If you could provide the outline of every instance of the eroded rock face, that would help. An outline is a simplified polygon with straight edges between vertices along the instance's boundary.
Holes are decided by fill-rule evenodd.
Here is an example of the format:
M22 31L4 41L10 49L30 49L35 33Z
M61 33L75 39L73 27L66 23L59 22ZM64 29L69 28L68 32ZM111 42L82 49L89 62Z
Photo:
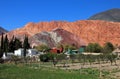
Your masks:
M22 28L16 30L10 31L12 32L7 33L9 37L12 37L14 35L19 38L24 38L24 35L29 35L27 36L31 37L36 34L44 31L48 32L52 31L53 32L55 31L52 29L59 28L63 29L75 35L80 38L86 43L89 44L87 43L95 42L100 43L102 46L105 42L109 42L108 41L113 43L114 44L119 44L120 46L120 22L110 22L95 20L81 20L83 21L69 22L57 21L47 22L33 23L29 23ZM68 39L71 39L71 34L65 34L67 35L62 34L62 32L60 31L58 33L57 31L58 37L59 40L56 41L62 40L62 38L59 37L59 33L60 33L60 36L65 37L69 36L70 38ZM55 35L56 34L53 34L53 38ZM79 41L77 38L76 40L79 42ZM68 42L70 43L73 41ZM66 39L66 38L64 39L65 41ZM55 40L54 42L56 42ZM72 37L73 39L73 36Z
M31 45L31 47L37 46L41 44L44 44L49 46L50 47L54 47L55 45L55 41L50 37L50 33L46 32L40 32L42 33L38 33L29 38L29 41Z
M36 34L35 35L31 37L29 41L30 41L32 47L36 46L40 44L45 44L49 46L50 47L54 47L59 44L65 44L76 45L74 46L79 47L85 45L86 45L85 41L84 41L79 37L75 35L74 34L60 28L57 28L55 29L50 32L43 32Z

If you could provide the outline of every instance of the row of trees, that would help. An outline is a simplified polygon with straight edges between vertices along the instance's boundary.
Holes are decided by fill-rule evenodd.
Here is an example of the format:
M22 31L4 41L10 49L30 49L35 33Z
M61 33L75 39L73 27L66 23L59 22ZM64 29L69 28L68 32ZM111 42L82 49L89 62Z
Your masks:
M111 53L115 48L113 44L110 42L105 43L103 46L101 46L97 43L89 43L88 46L87 46L85 51L88 52L92 52L99 53L103 52L101 53L107 54Z
M8 40L8 38L6 34L4 38L4 36L2 33L1 40L0 53L0 59L3 55L4 52L7 57L7 53L9 52L13 52L14 54L14 51L20 48L23 48L24 50L24 56L26 56L26 49L30 48L30 45L28 41L28 37L26 35L22 44L22 41L21 41L15 37L13 36L11 40Z
M103 52L104 53L108 53L112 52L115 48L115 46L110 42L105 43L102 47L100 44L96 43L89 43L87 47L86 45L85 51L88 52L94 52L98 53ZM65 44L63 45L62 45L64 49L64 51L67 51L69 49L73 50L78 48L73 45ZM50 49L51 48L46 45L42 44L43 45L36 46L35 48L40 51L42 51L46 49ZM58 47L59 48L61 44L59 44L55 47Z
M85 51L88 52L103 53L103 55L96 56L92 55L86 55L80 54L81 55L76 54L78 55L71 54L70 56L70 60L71 59L73 63L75 61L73 60L79 59L81 63L82 62L89 61L90 63L94 61L95 63L95 61L101 59L99 60L106 61L108 60L112 63L114 61L117 56L109 53L113 53L112 52L115 48L112 43L108 42L106 43L102 46L101 46L97 43L89 43L87 47L86 45ZM61 58L65 60L66 60L65 57L67 56L64 56L65 54L58 55L60 54L56 55L49 52L48 54L42 55L40 56L40 60L44 62L51 60L54 62L57 62L55 60L57 59L58 62L59 58ZM68 45L65 45L63 46L65 51L67 51L67 49L77 49L72 46ZM41 49L40 50L46 49L49 48L45 45L44 45L37 47Z
M39 45L35 47L33 47L39 51L42 51L50 49L50 47L48 45L42 44L40 45ZM73 49L77 49L78 48L73 45L65 44L63 45L62 45L64 49L64 51L68 51L68 49L75 50ZM61 44L59 44L55 47L60 48L61 46Z
M72 64L77 62L78 64L78 62L82 64L83 66L87 63L88 65L88 62L91 66L93 63L100 63L101 60L101 63L105 63L110 62L112 66L113 62L116 64L117 64L116 61L117 55L110 54L106 54L102 55L104 54L98 55L91 55L77 54L71 54L68 59L67 55L63 54L64 53L60 54L49 53L41 55L40 55L40 60L43 62L53 62L54 67L58 62L60 63L61 62L65 62L62 64L66 65L64 64L67 63L67 60L70 60Z

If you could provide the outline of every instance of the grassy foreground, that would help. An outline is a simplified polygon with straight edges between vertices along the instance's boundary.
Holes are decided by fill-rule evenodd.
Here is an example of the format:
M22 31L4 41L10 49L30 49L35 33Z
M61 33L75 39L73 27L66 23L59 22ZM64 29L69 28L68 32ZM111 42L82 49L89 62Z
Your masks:
M0 64L0 79L99 79L97 75L96 76L96 72L91 74L91 72L90 70L88 75L88 73L80 74L79 71L75 70L77 71L73 70L70 71L66 70L54 69L48 68L44 68L44 67L39 69L31 68L24 66L8 65L9 64L5 65L6 64Z

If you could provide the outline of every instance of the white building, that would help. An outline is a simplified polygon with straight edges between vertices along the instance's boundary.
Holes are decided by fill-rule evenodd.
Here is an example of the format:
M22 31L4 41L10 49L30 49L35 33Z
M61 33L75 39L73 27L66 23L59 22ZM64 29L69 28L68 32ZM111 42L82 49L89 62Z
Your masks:
M12 55L13 55L15 54L11 53L8 52L6 57L5 53L3 54L2 59L11 59Z
M26 53L27 51L26 56L31 56L29 57L35 56L39 53L38 52L36 49L30 49L26 50ZM14 51L14 55L22 57L24 56L24 49L20 48L20 49Z
M14 55L22 57L24 56L24 49L20 48L20 49L14 51Z

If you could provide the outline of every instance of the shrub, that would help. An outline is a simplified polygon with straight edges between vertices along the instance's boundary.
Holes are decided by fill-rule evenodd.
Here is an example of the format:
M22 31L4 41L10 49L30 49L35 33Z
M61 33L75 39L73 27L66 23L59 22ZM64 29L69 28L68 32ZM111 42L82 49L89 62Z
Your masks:
M49 61L49 57L48 54L42 54L44 55L40 55L40 57L39 57L42 62L48 62Z
M56 59L56 54L51 53L47 53L47 54L40 55L40 60L43 62L47 62L51 60L54 61L55 57Z

